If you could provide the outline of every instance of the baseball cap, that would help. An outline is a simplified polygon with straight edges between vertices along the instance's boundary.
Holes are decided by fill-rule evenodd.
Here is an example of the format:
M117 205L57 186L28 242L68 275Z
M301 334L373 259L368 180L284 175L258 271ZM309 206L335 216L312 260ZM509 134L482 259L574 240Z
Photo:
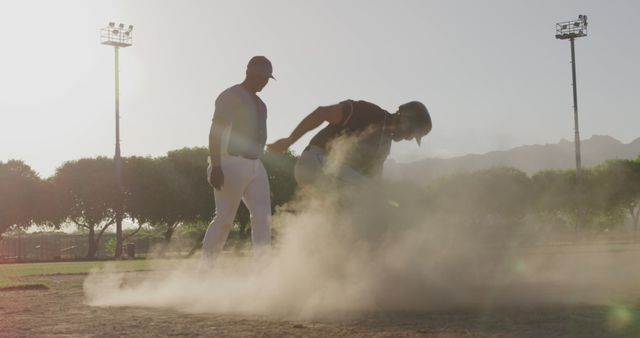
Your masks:
M250 73L265 76L275 80L272 74L273 72L273 68L271 63L266 57L262 56L255 56L250 59L247 65L247 72Z

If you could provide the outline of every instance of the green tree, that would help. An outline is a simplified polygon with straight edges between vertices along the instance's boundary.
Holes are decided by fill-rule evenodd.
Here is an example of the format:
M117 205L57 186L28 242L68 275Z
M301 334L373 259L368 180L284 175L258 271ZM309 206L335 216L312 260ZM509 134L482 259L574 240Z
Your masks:
M544 170L534 174L531 178L535 203L533 209L534 213L544 222L551 223L559 226L570 227L576 223L576 210L575 171L571 170Z
M534 211L543 221L574 228L577 231L595 231L599 232L607 230L619 223L623 220L623 216L613 197L618 188L611 185L612 178L606 164L595 168L582 168L582 187L578 191L575 170L546 170L536 173L532 178L536 200Z
M189 190L192 197L191 202L184 209L182 221L187 222L210 221L214 208L214 204L213 191L207 180L207 165L208 149L201 147L194 148L184 148L168 152L167 157L168 162L172 165L176 172L184 181Z
M601 203L602 203L608 212L614 212L618 209L621 209L628 213L633 224L635 238L637 234L640 212L640 160L629 160L619 159L609 161L597 168L600 180L599 185Z
M161 229L164 235L165 243L169 243L177 227L186 220L192 219L192 205L199 203L187 179L178 173L173 164L166 157L156 158L132 157L126 159L124 166L124 181L126 201L125 208L127 214L138 223L139 227L145 224Z
M115 223L115 209L117 194L117 190L113 160L103 157L84 159L64 163L56 172L53 178L53 182L60 197L63 207L65 219L72 222L80 228L88 231L88 246L87 259L95 258L101 236L109 226Z
M26 227L30 225L35 221L41 220L44 216L44 209L45 205L39 205L44 202L42 192L44 183L32 169L22 161L15 160L11 160L5 163L0 162L0 235L13 226L22 227Z

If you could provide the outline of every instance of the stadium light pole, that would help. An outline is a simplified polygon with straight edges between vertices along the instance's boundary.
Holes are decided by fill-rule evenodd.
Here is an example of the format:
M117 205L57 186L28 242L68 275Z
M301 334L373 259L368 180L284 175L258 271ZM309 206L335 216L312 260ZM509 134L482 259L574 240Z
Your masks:
M556 23L556 39L565 40L570 40L571 52L572 76L573 100L575 132L574 133L576 169L576 179L577 201L578 220L576 226L576 231L582 224L582 203L581 199L582 193L582 178L581 155L579 130L578 115L577 88L576 75L575 56L574 39L587 36L587 28L588 24L586 15L579 15L577 20L568 21Z
M116 239L115 258L121 258L123 249L122 218L123 220L123 198L124 194L121 175L122 167L122 163L120 147L119 102L119 49L132 46L132 33L133 27L131 24L126 28L121 22L117 27L114 22L110 22L107 27L102 28L100 36L101 44L114 47L115 55L115 151L114 161L115 165L115 171L117 191L116 206Z

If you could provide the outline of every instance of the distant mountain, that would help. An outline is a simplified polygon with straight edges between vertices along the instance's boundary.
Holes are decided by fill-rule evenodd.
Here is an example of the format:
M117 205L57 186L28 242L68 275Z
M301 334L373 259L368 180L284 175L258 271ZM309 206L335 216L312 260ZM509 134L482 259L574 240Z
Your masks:
M393 178L407 178L422 183L427 183L437 177L463 171L474 171L502 166L508 166L518 168L530 175L544 169L575 169L575 156L574 143L564 139L556 144L534 145L526 145L503 151L495 151L484 154L473 154L446 159L430 158L408 163L400 163L389 161L385 164L385 176ZM581 141L582 167L589 167L598 165L610 159L633 159L640 155L640 137L627 145L612 137L600 135L594 135L589 139Z

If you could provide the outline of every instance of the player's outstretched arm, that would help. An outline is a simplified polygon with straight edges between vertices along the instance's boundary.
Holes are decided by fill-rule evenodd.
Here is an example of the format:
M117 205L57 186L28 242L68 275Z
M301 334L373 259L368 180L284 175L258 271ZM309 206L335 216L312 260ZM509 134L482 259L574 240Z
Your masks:
M319 107L303 119L293 131L289 137L283 138L278 140L273 143L268 145L267 148L271 153L280 154L286 151L293 144L308 132L316 128L325 122L333 124L338 124L342 122L343 116L342 106L339 104L329 106Z

